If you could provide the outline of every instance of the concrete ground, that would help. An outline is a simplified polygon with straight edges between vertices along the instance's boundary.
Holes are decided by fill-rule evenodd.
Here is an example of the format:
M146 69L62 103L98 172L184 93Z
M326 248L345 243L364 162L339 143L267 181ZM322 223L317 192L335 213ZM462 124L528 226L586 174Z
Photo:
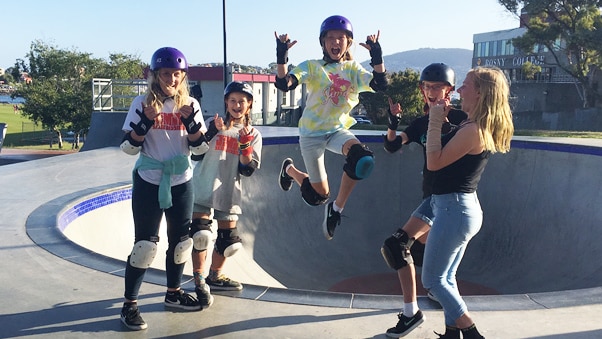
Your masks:
M122 326L118 316L123 294L122 262L81 248L56 231L57 215L79 198L129 182L135 157L129 157L113 147L8 164L0 167L0 215L1 290L0 337L5 338L312 338L384 338L384 331L396 323L401 301L400 295L374 294L354 291L332 292L333 287L344 285L351 289L359 288L388 273L378 252L382 240L395 228L395 220L407 218L420 189L412 183L418 175L420 163L406 171L407 162L417 162L416 150L406 149L402 157L387 158L373 138L368 141L377 154L377 168L370 179L360 184L344 214L343 225L331 242L326 241L315 224L323 214L301 204L297 192L281 192L275 188L277 171L282 157L290 154L299 162L300 157L292 139L266 128L261 130L266 139L262 167L246 187L245 217L241 219L246 256L288 289L246 282L242 293L215 293L215 302L209 309L192 313L166 311L162 303L165 289L161 270L149 272L141 291L140 307L149 329L133 333ZM467 295L466 301L481 332L488 338L602 338L602 295L598 243L600 214L594 209L601 204L599 174L601 141L574 141L517 139L518 151L492 160L479 190L485 214L493 215L469 248L459 274L459 279L499 291L501 295ZM433 331L443 332L443 314L436 304L421 295L419 303L428 319L407 338L437 338ZM389 196L403 205L391 216L385 215L382 197ZM339 173L341 159L327 154L329 173ZM531 233L530 227L548 227L550 234L541 230ZM0 163L9 157L4 148L0 154ZM331 185L338 188L338 178L331 176ZM392 186L387 179L400 172ZM580 232L571 231L570 227L581 227ZM188 280L184 287L190 290L191 284ZM228 268L236 273L238 266Z

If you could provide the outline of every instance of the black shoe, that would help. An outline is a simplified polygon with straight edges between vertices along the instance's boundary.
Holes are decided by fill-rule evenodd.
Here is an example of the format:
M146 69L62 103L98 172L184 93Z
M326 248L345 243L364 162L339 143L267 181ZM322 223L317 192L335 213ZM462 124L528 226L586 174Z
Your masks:
M167 292L165 298L164 303L166 307L175 308L188 311L193 311L200 310L201 306L198 300L193 296L187 293L186 294L183 290L179 290L175 292Z
M399 320L396 326L388 329L386 332L386 336L393 338L398 338L402 337L406 335L414 329L424 322L425 318L420 310L412 317L406 317L400 312L398 315Z
M334 211L333 206L333 202L329 202L325 207L325 216L323 224L323 228L324 236L329 240L333 239L335 228L340 225L341 219L341 213Z
M143 330L147 328L147 325L140 315L140 311L135 303L124 303L123 307L122 307L120 316L121 322L131 330Z
M200 286L196 286L195 288L195 292L198 300L203 309L207 308L213 304L214 298L210 293L210 288L206 283L202 283Z
M206 282L212 289L217 290L242 290L243 286L242 284L229 278L222 274L221 274L214 280L207 277Z
M286 173L286 168L293 163L292 159L288 158L286 158L282 163L281 170L279 176L279 184L280 188L284 191L288 191L292 188L293 182L293 178Z
M460 339L460 329L459 329L455 327L446 326L446 330L444 334L440 334L436 332L433 332L440 337L437 338L442 339Z

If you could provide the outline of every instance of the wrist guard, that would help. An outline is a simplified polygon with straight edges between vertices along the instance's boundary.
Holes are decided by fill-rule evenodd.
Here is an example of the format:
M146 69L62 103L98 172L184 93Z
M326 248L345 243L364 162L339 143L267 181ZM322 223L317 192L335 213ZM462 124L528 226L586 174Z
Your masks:
M129 124L133 131L139 136L145 136L152 127L154 124L154 120L148 119L144 113L144 108L143 106L142 110L136 109L135 111L138 115L140 117L140 121L136 124L132 122Z
M288 44L290 41L290 39L285 42L281 42L279 38L276 39L277 45L276 53L277 55L277 64L287 64L288 60Z
M388 123L387 127L392 130L397 130L401 118L397 115L393 115L390 109L388 109Z
M240 154L244 156L248 156L252 155L253 151L253 147L252 147L251 143L254 138L252 135L245 135L247 136L243 136L239 137L239 146Z
M194 105L192 102L190 106L191 107L193 111L187 118L182 117L184 116L180 116L180 119L185 127L188 134L194 134L198 132L201 129L202 125L200 122L196 122L194 118L199 111L194 109Z
M209 142L213 137L219 133L219 132L215 124L215 121L211 121L209 124L208 130L207 131L204 136L205 136L206 141Z
M384 62L382 54L382 50L380 45L378 41L374 42L367 40L366 44L371 47L369 52L371 57L371 61L370 65L374 67L376 65L382 64Z

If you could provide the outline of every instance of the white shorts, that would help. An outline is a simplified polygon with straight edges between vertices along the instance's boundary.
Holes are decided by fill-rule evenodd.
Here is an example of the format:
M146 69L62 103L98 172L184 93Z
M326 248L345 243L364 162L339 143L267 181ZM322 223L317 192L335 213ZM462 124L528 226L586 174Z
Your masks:
M325 149L337 154L344 154L342 152L344 144L350 140L358 140L348 129L343 129L336 132L322 136L313 137L308 137L300 136L299 141L300 149L309 178L311 183L315 183L327 181L327 175L324 162L324 157Z

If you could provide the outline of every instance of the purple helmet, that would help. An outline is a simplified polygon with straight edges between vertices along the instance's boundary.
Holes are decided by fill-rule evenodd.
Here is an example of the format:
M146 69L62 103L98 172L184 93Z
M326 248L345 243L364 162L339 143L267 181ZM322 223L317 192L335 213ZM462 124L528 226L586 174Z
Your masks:
M334 15L327 18L322 22L320 29L320 37L323 37L327 31L334 30L342 30L348 33L349 37L353 38L353 29L351 24L349 20L342 16L338 15Z
M150 70L155 71L161 68L172 68L187 71L188 65L185 57L182 52L175 48L169 47L163 47L154 52L151 59Z

